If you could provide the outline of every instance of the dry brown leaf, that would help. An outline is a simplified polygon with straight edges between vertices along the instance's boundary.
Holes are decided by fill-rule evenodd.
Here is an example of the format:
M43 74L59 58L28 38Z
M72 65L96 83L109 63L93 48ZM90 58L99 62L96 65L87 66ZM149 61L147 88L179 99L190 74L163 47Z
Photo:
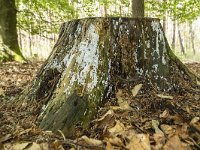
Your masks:
M21 150L26 149L31 146L29 145L32 145L32 142L22 142L24 143L16 142L18 143L14 143L12 147L13 149L14 150Z
M128 102L126 102L128 101L123 98L123 93L121 89L118 89L118 92L116 94L117 101L119 105L119 107L117 106L110 107L114 110L120 110L118 109L122 110L126 110L130 111L134 109L133 108L129 106Z
M149 138L149 135L147 134L138 134L134 136L133 136L130 142L126 147L127 149L132 150L151 150Z
M98 128L104 128L105 126L106 125L113 126L115 122L115 120L114 111L112 110L108 110L106 114L104 114L101 118L94 121L96 123Z
M12 145L11 143L7 143L3 144L3 150L13 150Z
M173 115L175 116L170 116L172 120L173 118L174 123L177 124L181 124L185 121L181 118L183 117L178 114Z
M200 118L199 117L195 117L191 120L190 125L191 125L195 128L200 132Z
M77 143L82 144L93 146L99 146L103 144L103 142L99 140L91 138L88 138L87 136L83 136L77 140Z
M106 150L115 150L111 143L107 142L106 146Z
M165 145L166 139L164 135L165 134L159 133L155 133L154 135L153 133L153 138L156 143L156 147L159 148L159 147L163 147L164 143Z
M162 114L161 113L159 117L162 118L166 118L170 116L169 112L166 108L166 110L164 110Z
M10 139L12 138L11 135L12 134L8 134L0 138L0 143L5 142Z
M121 103L120 102L119 106L111 106L110 108L114 110L119 110L132 111L133 109L134 108L130 107L127 101L125 101Z
M41 150L50 150L49 145L48 143L42 143L40 144ZM55 147L59 150L63 150L65 149L61 146L57 147ZM56 150L56 149L55 148L55 150Z
M169 135L171 135L175 133L175 128L172 127L174 126L166 125L167 124L164 124L160 125L161 130L166 134Z
M181 142L178 136L176 135L172 137L171 137L164 146L164 150L190 150L191 148L187 145Z
M189 106L187 105L185 109L186 109L187 113L191 114L191 110Z
M161 94L157 94L158 97L165 99L171 99L172 101L173 97L171 96L169 96Z
M113 134L122 132L126 129L125 128L124 124L117 120L116 119L116 123L115 126L109 129L108 131Z
M116 137L110 138L108 139L109 143L115 146L122 147L124 148L125 146L121 140L121 139L115 136Z
M141 88L142 88L143 84L139 84L135 86L134 87L131 91L134 98L138 93Z
M56 140L55 141L51 143L52 148L55 149L61 147L62 147L62 143L60 141Z

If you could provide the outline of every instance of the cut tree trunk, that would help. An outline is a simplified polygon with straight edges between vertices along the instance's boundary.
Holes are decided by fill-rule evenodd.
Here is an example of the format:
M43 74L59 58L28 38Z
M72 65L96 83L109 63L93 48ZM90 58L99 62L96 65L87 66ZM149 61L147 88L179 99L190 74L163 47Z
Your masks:
M148 18L139 19L127 18L89 18L85 19L75 20L62 24L59 37L49 57L42 67L32 85L24 91L19 100L19 104L27 100L36 101L40 106L37 112L39 114L38 121L41 128L54 131L61 130L67 136L73 134L75 125L80 125L86 128L89 122L96 113L98 108L104 101L109 94L113 94L115 89L134 84L138 81L144 83L147 88L152 86L158 90L173 92L178 91L184 82L189 86L196 86L197 77L190 72L177 58L170 49L159 20Z

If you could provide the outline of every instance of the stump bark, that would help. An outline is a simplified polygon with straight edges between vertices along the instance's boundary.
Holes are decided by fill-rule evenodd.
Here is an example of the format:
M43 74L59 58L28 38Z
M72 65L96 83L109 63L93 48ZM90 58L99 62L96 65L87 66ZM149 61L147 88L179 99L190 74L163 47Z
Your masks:
M38 122L41 128L54 131L61 130L67 136L71 135L74 131L74 127L78 124L86 128L91 119L96 113L98 108L109 94L112 94L115 89L125 85L128 86L137 82L143 82L147 86L154 86L157 90L171 92L177 92L184 82L191 86L196 86L196 82L199 78L192 74L171 51L165 36L159 20L150 18L87 18L67 22L62 24L60 31L59 37L49 57L40 70L37 75L31 86L26 89L20 98L20 102L26 100L36 101L40 105L38 113L39 113Z

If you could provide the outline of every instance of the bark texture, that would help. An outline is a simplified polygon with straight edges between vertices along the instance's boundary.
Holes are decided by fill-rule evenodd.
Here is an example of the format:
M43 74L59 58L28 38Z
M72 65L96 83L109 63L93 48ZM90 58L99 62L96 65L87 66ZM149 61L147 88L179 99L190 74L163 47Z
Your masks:
M141 18L144 17L144 0L132 0L132 15L134 18L137 17Z
M169 47L160 23L158 19L145 18L141 19L125 18L89 18L85 19L75 20L64 23L61 28L59 37L50 56L41 69L33 83L30 87L26 89L20 98L20 101L28 100L37 101L43 108L39 109L40 115L38 121L41 127L47 130L62 130L65 135L71 135L76 124L86 127L91 119L97 111L97 109L103 102L108 95L113 93L113 90L117 87L121 87L125 85L133 84L137 81L145 82L147 86L153 86L161 91L177 91L181 85L182 81L186 81L190 85L195 84L196 78L173 54Z
M17 21L16 18L16 13L17 13L15 5L15 0L0 0L0 61L3 60L17 60L19 61L24 59L20 50L18 43L17 33L16 26Z

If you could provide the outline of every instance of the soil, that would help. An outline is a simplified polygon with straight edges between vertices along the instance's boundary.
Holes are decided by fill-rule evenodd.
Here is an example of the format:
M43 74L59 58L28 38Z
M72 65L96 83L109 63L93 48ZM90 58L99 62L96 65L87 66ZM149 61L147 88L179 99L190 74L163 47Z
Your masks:
M124 149L131 150L135 149L139 150L154 149L162 149L166 150L177 149L181 150L190 149L200 149L200 92L199 88L187 88L187 86L182 87L179 92L173 93L161 93L153 88L154 87L144 88L144 83L134 83L131 88L118 89L114 95L114 96L107 100L106 104L100 108L97 115L91 123L89 129L82 129L78 124L76 134L70 138L66 138L60 129L55 133L48 131L44 131L37 126L36 118L38 117L36 108L38 104L33 103L29 106L26 102L21 108L17 107L17 103L14 102L20 94L31 82L36 75L43 62L22 63L12 62L0 63L0 149L42 149L46 150L53 149L106 149L110 150L115 149ZM196 75L200 76L200 63L195 62L186 64Z

